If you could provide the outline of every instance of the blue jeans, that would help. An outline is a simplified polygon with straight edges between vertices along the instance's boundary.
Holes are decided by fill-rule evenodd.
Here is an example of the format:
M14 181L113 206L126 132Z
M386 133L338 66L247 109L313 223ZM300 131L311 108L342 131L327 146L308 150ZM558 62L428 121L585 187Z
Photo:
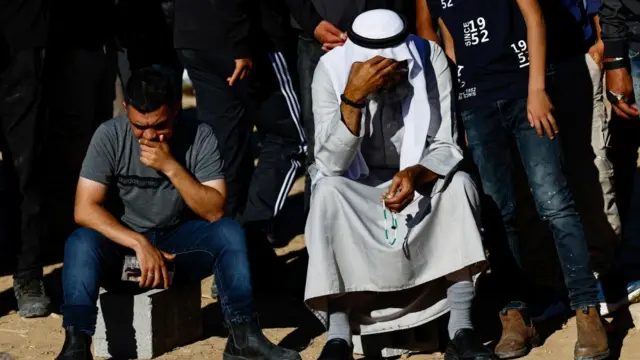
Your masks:
M213 272L218 289L222 310L226 320L235 323L248 322L253 316L254 307L244 231L241 226L233 220L225 218L212 223L200 220L190 221L172 229L152 231L144 233L150 242L159 249L172 254L176 253L174 283L200 280ZM63 280L64 303L62 307L64 328L73 327L92 335L95 331L99 290L101 285L107 286L118 284L124 256L129 250L111 241L93 229L82 228L75 231L66 242L63 271Z
M635 97L635 103L640 107L640 53L632 50L629 50L630 67L631 75L633 79L633 86Z
M478 168L484 191L495 203L501 214L511 252L518 267L522 270L522 262L518 231L515 222L516 196L508 136L514 136L536 205L539 216L548 222L554 238L571 304L574 309L597 304L597 290L595 278L589 266L589 253L581 221L575 206L571 191L568 186L563 165L561 144L558 138L551 140L547 136L540 137L527 121L527 99L515 99L494 102L465 111L461 113L473 159ZM507 287L527 286L521 272L513 275L513 283L503 284ZM522 292L517 296L526 297L526 292ZM529 300L520 298L515 300Z

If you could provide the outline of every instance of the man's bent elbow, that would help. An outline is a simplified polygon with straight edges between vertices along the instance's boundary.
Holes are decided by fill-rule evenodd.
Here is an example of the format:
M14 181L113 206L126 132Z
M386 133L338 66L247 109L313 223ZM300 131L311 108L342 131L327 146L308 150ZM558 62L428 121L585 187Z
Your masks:
M224 210L222 209L218 209L220 210L210 211L202 215L203 219L211 223L215 222L219 220L224 217Z

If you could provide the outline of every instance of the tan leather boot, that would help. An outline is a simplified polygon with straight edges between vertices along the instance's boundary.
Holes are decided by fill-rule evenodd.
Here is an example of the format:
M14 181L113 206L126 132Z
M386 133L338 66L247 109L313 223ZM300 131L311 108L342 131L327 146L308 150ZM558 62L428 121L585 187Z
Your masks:
M501 359L513 359L525 356L529 353L532 348L538 346L540 342L539 337L528 316L526 310L510 309L505 309L500 312L500 317L503 327L501 338L495 349L495 354Z
M600 360L608 358L610 353L608 345L608 341L607 334L602 323L599 312L594 306L576 310L576 317L578 337L575 347L574 355L576 360Z

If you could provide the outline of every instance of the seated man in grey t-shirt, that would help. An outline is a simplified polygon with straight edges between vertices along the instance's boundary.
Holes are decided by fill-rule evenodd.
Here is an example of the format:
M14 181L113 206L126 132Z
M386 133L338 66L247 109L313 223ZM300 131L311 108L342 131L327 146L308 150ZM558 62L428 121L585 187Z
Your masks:
M301 359L297 352L278 347L265 337L255 321L245 237L241 225L223 215L226 192L222 162L213 131L208 125L177 116L180 102L169 77L161 72L148 68L135 72L126 86L126 102L127 116L118 117L101 125L94 135L83 163L76 194L75 219L83 227L74 232L66 242L63 272L64 304L62 308L66 338L59 360L91 360L90 343L96 326L98 292L101 285L120 278L124 254L135 251L141 270L140 287L170 286L166 262L175 263L176 275L192 279L208 275L213 271L222 302L222 308L230 333L223 359ZM118 220L103 207L109 188L116 190L124 206L124 215Z

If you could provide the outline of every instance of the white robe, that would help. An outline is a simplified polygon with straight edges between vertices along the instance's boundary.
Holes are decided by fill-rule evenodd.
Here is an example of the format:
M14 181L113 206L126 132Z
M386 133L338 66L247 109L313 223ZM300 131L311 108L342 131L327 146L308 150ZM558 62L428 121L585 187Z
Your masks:
M425 196L420 195L398 215L397 243L390 245L384 237L385 226L380 196L389 186L388 182L376 187L367 185L367 179L351 180L343 176L359 150L363 135L354 137L341 120L338 99L322 58L317 68L312 86L315 128L315 163L310 167L311 176L319 180L313 186L310 212L305 231L305 240L309 254L309 262L305 293L305 303L327 327L327 299L333 296L363 292L376 295L365 306L355 307L351 319L356 332L362 335L376 334L415 327L435 319L448 311L445 276L469 266L473 275L478 273L486 261L479 228L479 196L475 184L467 174L455 171L462 158L462 151L456 144L457 134L452 104L453 99L451 77L446 57L440 47L430 41L426 47L428 63L424 64L431 113L429 137L420 163L442 177ZM413 227L407 237L409 221Z

